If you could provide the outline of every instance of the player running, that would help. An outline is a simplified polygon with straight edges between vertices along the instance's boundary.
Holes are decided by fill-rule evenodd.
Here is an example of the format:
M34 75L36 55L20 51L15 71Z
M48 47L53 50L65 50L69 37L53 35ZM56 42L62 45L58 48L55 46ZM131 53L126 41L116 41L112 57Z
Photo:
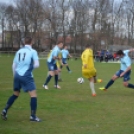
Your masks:
M93 52L92 49L91 50L89 43L88 45L87 43L86 48L83 52L81 56L82 62L82 72L83 76L89 80L91 90L92 94L92 96L96 96L96 93L94 87L94 78L96 75L96 70L94 66Z
M111 79L107 84L105 87L98 88L101 90L107 91L108 88L113 84L115 80L119 78L123 78L123 84L125 87L132 88L134 89L134 85L127 82L130 80L131 70L131 60L128 54L130 54L128 53L134 51L134 49L129 49L131 50L124 50L126 51L121 50L117 51L116 55L117 53L117 55L120 59L121 64L120 69L121 70L119 70L115 73Z
M24 92L28 92L31 98L30 107L31 105L31 112L30 121L34 121L38 122L42 121L36 116L37 102L37 98L36 89L32 73L33 69L39 67L39 63L38 56L36 50L32 49L32 38L28 37L26 37L25 40L25 46L23 47L18 51L17 52L13 61L13 66L12 64L14 79L14 85L13 87L14 91L13 95L9 98L6 105L1 114L1 116L3 120L7 120L7 114L8 110L12 105L17 98L19 97L21 87L24 91Z
M69 52L68 50L68 46L66 45L65 45L63 50L61 51L62 55L62 61L63 65L62 64L60 68L62 69L63 66L67 66L66 67L66 68L70 74L71 72L71 71L67 63L67 59L68 57L72 57Z
M58 69L56 64L56 60L57 60L61 59L57 56L60 54L61 50L62 46L63 48L63 44L60 40L57 45L53 48L51 53L50 54L50 55L47 60L48 70L49 70L49 74L46 79L45 83L43 85L43 89L44 87L47 91L49 89L47 85L53 76L55 76L55 86L53 87L60 89L61 88L58 84Z

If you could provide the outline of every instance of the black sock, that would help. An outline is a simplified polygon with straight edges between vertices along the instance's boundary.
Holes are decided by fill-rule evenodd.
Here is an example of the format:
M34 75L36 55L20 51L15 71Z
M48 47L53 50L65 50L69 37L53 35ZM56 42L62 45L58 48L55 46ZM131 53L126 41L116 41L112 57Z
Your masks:
M47 75L47 78L44 84L45 85L47 85L48 84L52 77L50 74L48 77Z
M55 75L55 84L57 87L58 79L58 75Z
M4 108L7 112L8 110L12 105L14 102L14 101L19 97L13 94L8 100L5 108Z
M70 71L69 66L66 66L67 70Z
M108 89L114 82L115 81L111 79L107 84L105 87L105 89Z
M129 88L133 88L134 90L134 85L129 83L127 87Z
M37 105L37 98L35 97L31 97L31 103L30 101L31 111L31 115L32 117L36 117L36 113Z

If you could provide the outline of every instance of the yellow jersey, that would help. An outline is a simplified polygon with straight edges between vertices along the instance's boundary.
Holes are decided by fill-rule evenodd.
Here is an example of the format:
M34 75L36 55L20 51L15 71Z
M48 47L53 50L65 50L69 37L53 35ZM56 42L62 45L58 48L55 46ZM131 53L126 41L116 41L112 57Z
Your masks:
M82 66L82 69L89 69L90 70L94 68L94 62L93 55L93 51L91 49L87 49L84 51L83 52L81 56L82 61L82 65L87 65L86 66L86 68L83 67L85 66Z

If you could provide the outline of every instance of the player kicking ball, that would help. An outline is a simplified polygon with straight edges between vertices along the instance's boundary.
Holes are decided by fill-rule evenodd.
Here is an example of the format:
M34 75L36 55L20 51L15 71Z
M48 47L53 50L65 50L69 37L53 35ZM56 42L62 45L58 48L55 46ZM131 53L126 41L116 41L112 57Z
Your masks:
M125 87L134 89L134 85L127 82L130 80L131 70L131 60L128 54L130 54L128 53L134 51L134 49L129 49L131 50L124 50L126 51L121 50L117 51L116 55L117 53L117 55L120 59L121 64L120 69L120 70L115 73L109 82L108 82L106 86L104 87L98 88L101 90L107 91L108 88L113 84L115 80L119 78L123 78L123 84Z
M94 82L96 81L94 81L96 77L96 70L94 66L93 52L91 48L90 49L90 45L86 45L86 48L83 52L81 56L82 62L82 72L83 76L89 80L90 88L91 88L92 96L95 97L96 95L95 89L94 86Z

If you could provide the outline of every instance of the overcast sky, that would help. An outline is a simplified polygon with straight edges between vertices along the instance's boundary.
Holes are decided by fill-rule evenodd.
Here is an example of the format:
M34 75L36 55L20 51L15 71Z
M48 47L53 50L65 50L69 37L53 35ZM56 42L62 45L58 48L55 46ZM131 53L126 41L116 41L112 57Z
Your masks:
M14 1L12 0L0 0L0 2L10 3ZM114 1L120 2L123 0L116 0Z

